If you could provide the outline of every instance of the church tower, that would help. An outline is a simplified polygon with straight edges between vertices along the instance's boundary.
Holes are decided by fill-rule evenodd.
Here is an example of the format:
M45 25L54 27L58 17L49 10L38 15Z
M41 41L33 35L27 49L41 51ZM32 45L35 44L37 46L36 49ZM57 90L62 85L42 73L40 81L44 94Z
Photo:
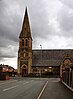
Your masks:
M25 76L26 76L31 73L32 57L32 40L30 28L28 14L27 9L26 7L24 19L21 32L19 36L19 44L18 57L18 75Z

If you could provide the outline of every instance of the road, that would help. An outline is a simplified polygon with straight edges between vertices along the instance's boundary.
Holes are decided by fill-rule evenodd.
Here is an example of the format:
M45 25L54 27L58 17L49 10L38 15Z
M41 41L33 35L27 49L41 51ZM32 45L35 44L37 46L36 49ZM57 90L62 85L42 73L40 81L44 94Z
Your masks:
M32 79L28 78L23 78L21 79L12 80L3 82L0 83L0 99L37 99L38 96L43 87L47 80L48 79L38 79L38 78L36 79L32 78L34 79L30 78Z
M73 92L72 92L62 84L59 80L59 78L16 78L18 79L14 79L7 81L5 81L1 82L0 80L0 99L73 99Z

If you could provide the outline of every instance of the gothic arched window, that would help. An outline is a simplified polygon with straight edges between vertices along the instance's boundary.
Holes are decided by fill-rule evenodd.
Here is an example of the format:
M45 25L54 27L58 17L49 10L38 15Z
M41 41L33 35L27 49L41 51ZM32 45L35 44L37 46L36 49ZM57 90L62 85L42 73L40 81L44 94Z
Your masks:
M25 42L25 46L28 46L28 40L26 38Z
M22 40L22 46L24 46L24 40Z

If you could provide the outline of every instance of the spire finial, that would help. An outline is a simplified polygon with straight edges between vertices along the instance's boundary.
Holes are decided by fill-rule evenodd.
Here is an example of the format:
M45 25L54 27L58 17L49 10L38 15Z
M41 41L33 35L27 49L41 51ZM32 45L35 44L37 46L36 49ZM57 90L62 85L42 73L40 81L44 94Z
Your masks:
M27 5L25 11L25 15L26 17L28 13L27 12Z

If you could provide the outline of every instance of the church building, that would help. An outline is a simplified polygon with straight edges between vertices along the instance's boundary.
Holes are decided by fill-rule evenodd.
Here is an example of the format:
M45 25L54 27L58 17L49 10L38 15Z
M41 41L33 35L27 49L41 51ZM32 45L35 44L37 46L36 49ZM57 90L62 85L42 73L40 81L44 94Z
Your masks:
M36 76L41 75L39 76L46 75L59 75L60 73L60 67L61 63L66 55L69 55L73 61L73 50L71 49L49 49L51 50L47 49L48 50L44 49L39 49L41 50L37 49L38 50L34 49L33 51L32 46L32 39L30 27L28 15L27 9L26 7L25 14L22 27L19 37L19 42L18 57L18 75L25 76L32 74L34 74Z

